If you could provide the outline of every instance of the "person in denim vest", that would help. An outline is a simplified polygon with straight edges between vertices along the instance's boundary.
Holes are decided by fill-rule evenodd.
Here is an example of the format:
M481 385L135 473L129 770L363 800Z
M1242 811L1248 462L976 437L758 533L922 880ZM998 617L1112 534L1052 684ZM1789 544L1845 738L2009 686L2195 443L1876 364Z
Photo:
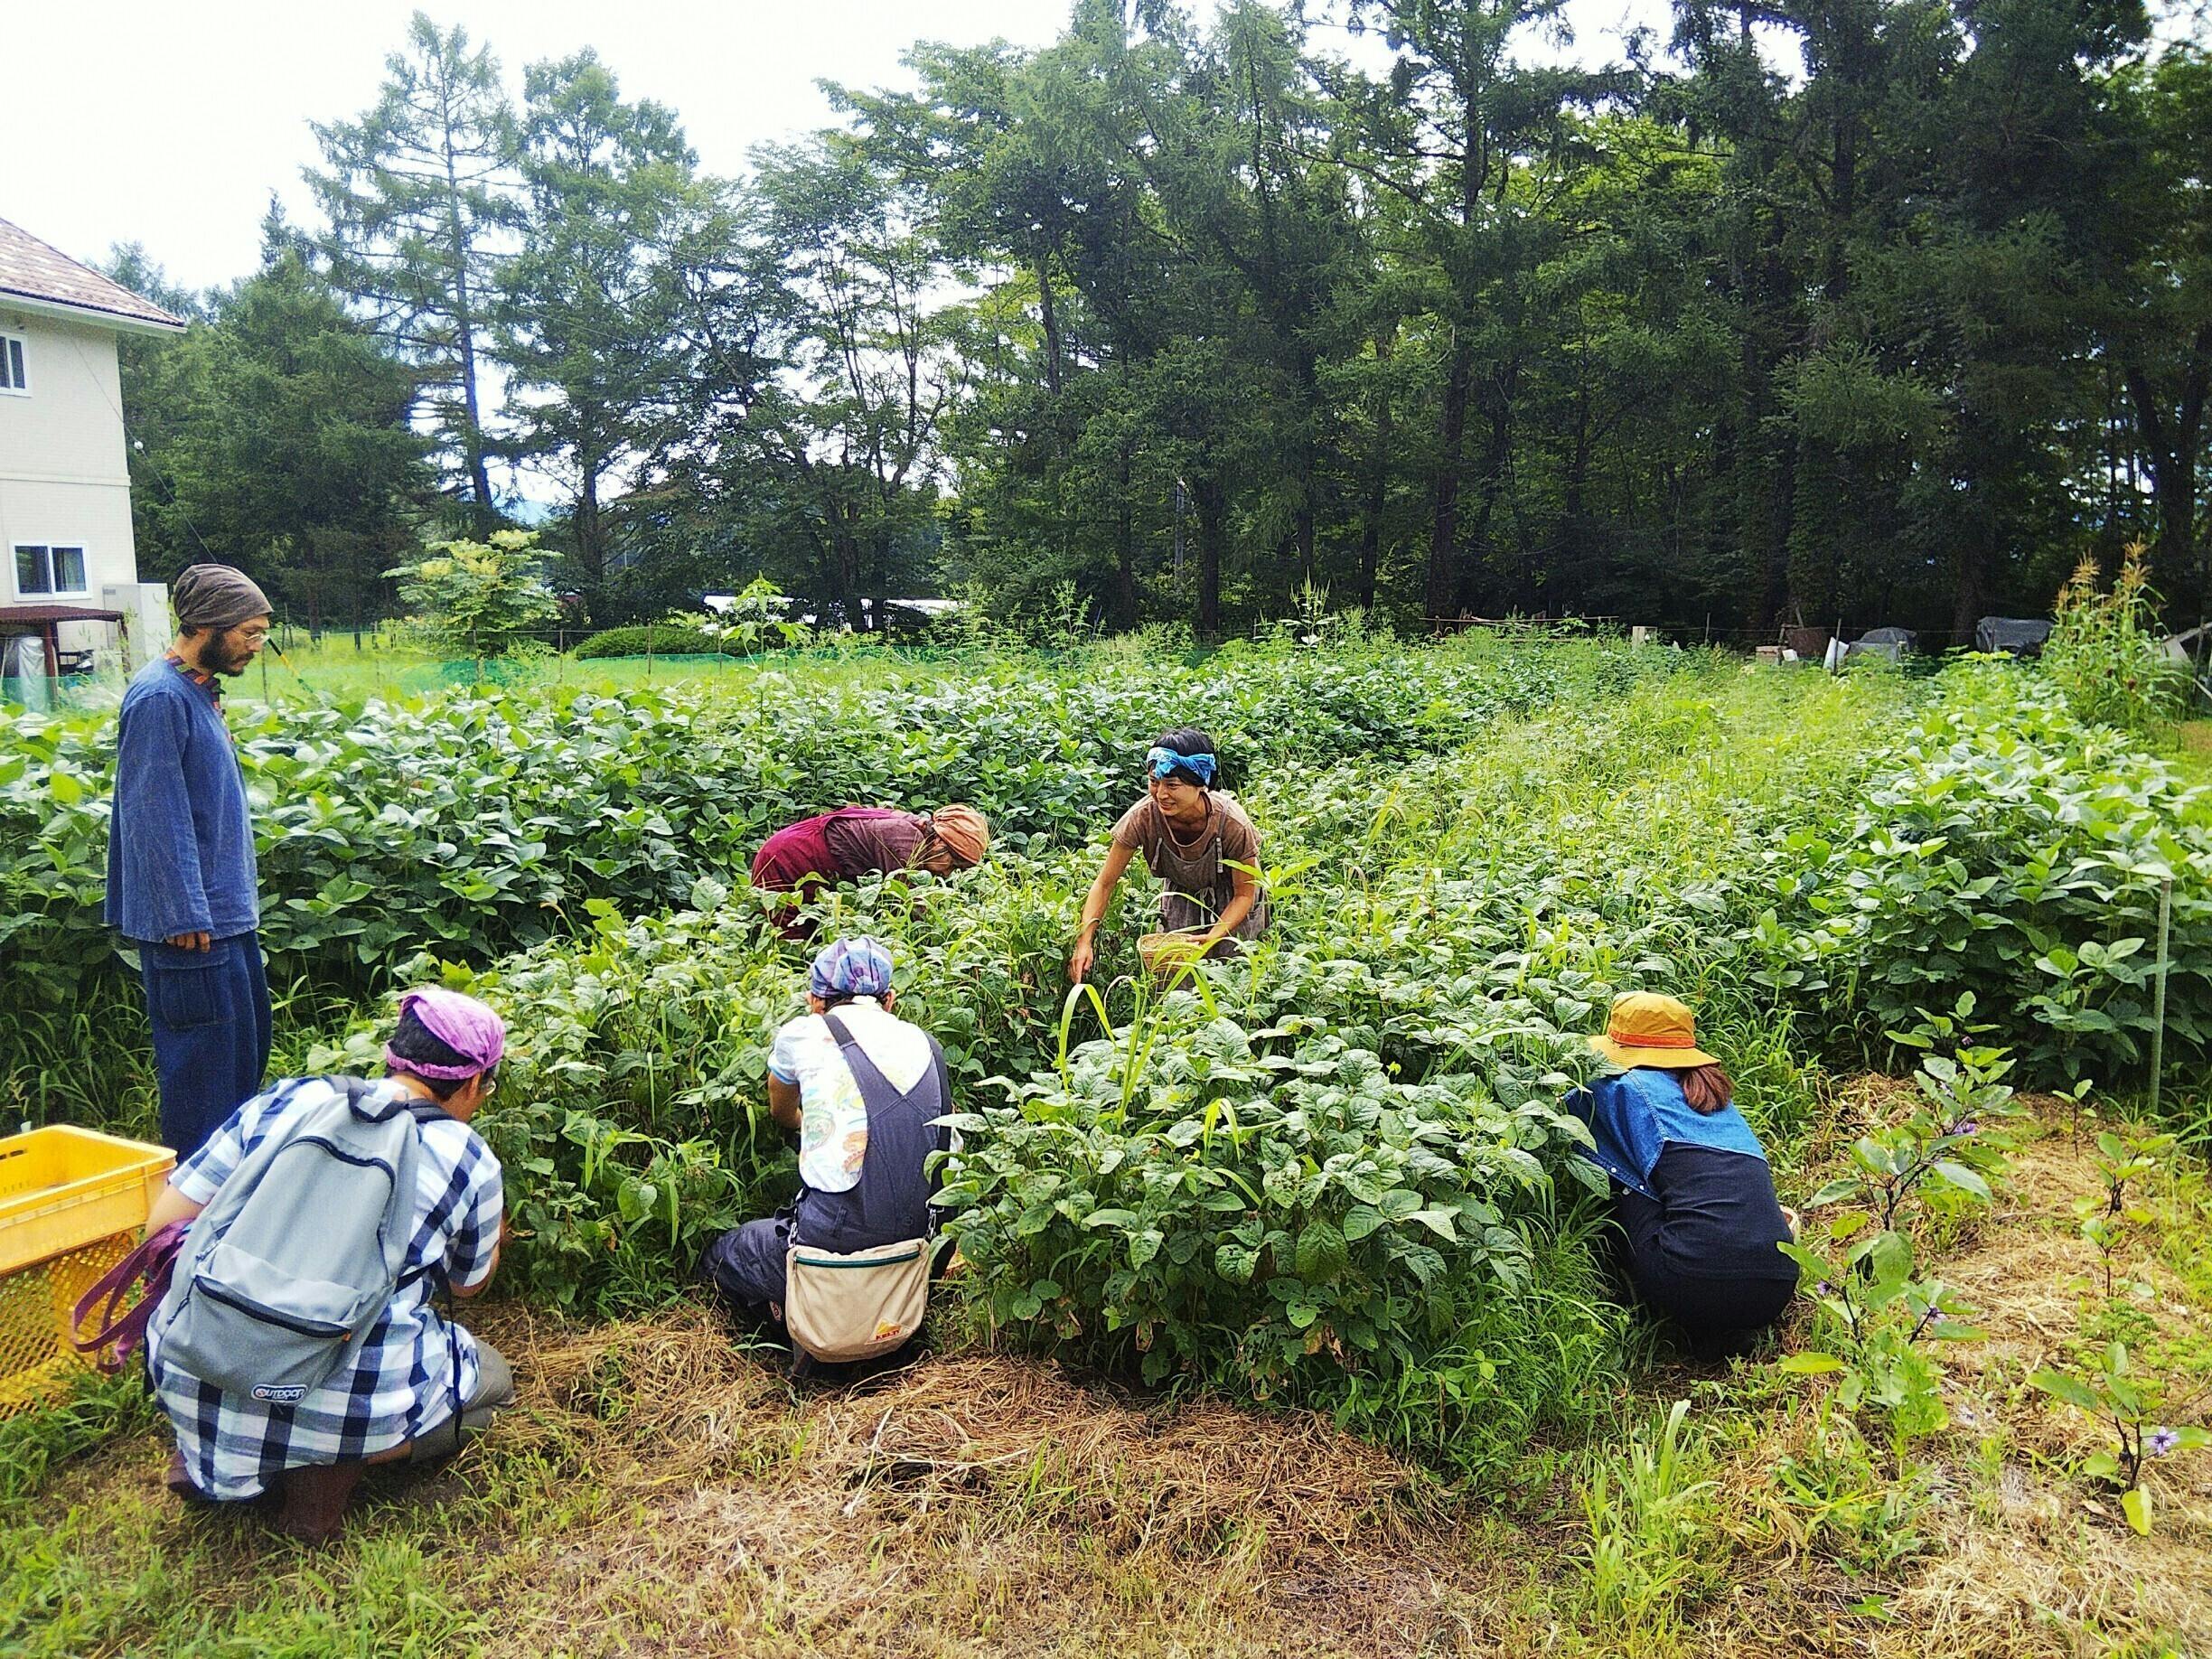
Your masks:
M782 1324L789 1248L794 1242L847 1254L932 1233L930 1154L954 1147L949 1127L938 1121L952 1109L942 1048L929 1033L896 1016L891 952L878 939L857 937L837 941L819 953L810 970L808 1011L780 1028L768 1061L768 1100L773 1120L798 1135L800 1190L795 1201L773 1214L727 1231L708 1246L696 1270L745 1323L777 1332ZM840 1026L858 1053L849 1052L839 1036Z
M137 672L121 700L105 917L137 951L152 1032L164 1140L187 1159L239 1104L259 1090L270 1049L270 1003L259 944L256 858L247 793L236 747L220 709L221 679L242 674L267 642L271 607L258 586L235 568L206 563L187 567L173 589L180 631L165 655Z
M1741 1351L1754 1336L1778 1319L1795 1294L1798 1270L1777 1246L1794 1237L1795 1219L1778 1202L1762 1145L1732 1100L1732 1083L1718 1060L1697 1046L1693 1015L1674 998L1636 991L1614 999L1606 1034L1589 1041L1617 1070L1570 1095L1565 1104L1589 1125L1594 1144L1585 1153L1608 1175L1626 1275L1639 1300L1679 1326L1701 1358Z

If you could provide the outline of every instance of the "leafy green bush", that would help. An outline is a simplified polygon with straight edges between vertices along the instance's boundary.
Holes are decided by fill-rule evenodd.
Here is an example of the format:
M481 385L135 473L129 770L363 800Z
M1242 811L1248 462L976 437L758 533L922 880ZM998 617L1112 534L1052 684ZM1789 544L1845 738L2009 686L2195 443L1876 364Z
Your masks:
M767 1116L763 1082L773 1028L797 1009L792 966L736 911L717 884L700 883L698 910L625 923L605 900L588 901L589 933L520 954L481 974L426 961L412 978L437 976L494 1002L509 1024L500 1092L476 1121L506 1168L514 1233L508 1276L535 1299L610 1309L663 1299L708 1239L736 1221L771 1207L793 1190L795 1163ZM365 1010L341 1037L308 1052L304 1071L373 1069L389 1015Z
M425 558L383 573L399 578L400 597L410 612L410 626L437 650L458 657L481 658L512 651L528 641L530 631L549 625L558 615L558 603L539 572L547 555L536 548L537 532L494 531L486 544L461 539L429 545Z
M1123 1032L1078 1045L1062 1068L1012 1088L1009 1104L971 1109L956 1120L968 1139L942 1193L992 1320L1080 1362L1327 1408L1453 1467L1472 1467L1511 1453L1535 1424L1573 1417L1579 1408L1561 1381L1607 1364L1619 1333L1611 1315L1572 1293L1579 1275L1560 1247L1555 1182L1603 1188L1575 1122L1553 1104L1568 1079L1538 1064L1517 1073L1510 1107L1493 1092L1499 1075L1469 1071L1401 1083L1377 1054L1313 1022L1254 1034L1180 991L1140 1010Z
M1804 991L1820 993L1839 1022L1886 1028L1911 1025L1917 1010L1972 992L1982 1007L2014 1018L2001 1036L2033 1080L2140 1077L2152 1021L2152 948L2161 886L2174 881L2167 1055L2201 1057L2212 1041L2212 816L2205 794L2114 736L2073 720L2050 692L2007 665L1969 662L1945 671L1937 705L1868 787L1863 805L1829 835L1799 830L1773 857L1779 897L1771 941Z
M755 648L734 637L711 634L703 629L663 623L620 626L591 634L574 647L571 654L581 661L640 656L742 654Z

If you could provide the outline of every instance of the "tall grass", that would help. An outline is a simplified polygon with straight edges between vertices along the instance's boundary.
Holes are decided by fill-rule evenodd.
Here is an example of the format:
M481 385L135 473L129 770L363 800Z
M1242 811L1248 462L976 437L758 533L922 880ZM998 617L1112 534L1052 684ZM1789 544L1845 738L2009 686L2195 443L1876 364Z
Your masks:
M1612 1651L1652 1655L1672 1650L1682 1636L1684 1614L1721 1583L1729 1565L1729 1544L1719 1527L1719 1491L1710 1451L1689 1422L1690 1402L1683 1399L1620 1447L1592 1455L1581 1503L1589 1531L1586 1579L1578 1587L1592 1634Z

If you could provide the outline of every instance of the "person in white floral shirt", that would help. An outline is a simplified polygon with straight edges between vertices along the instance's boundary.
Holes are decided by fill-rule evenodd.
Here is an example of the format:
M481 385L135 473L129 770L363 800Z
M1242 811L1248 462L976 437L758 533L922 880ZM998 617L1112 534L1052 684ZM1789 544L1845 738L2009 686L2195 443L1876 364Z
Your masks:
M852 1253L930 1233L928 1153L951 1147L951 1130L938 1120L951 1111L949 1079L942 1049L931 1034L896 1016L891 953L880 941L864 937L837 941L819 954L810 971L808 1011L779 1029L769 1059L768 1096L773 1118L799 1135L800 1195L783 1210L726 1233L708 1248L698 1270L743 1317L771 1326L781 1322L789 1251L794 1241L822 1250Z

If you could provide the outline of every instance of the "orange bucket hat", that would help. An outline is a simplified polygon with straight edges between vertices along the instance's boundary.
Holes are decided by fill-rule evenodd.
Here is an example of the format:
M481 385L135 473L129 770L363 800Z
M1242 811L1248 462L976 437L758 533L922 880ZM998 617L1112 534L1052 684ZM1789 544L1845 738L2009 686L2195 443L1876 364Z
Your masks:
M989 826L985 815L969 804L956 803L939 808L931 817L931 828L937 840L951 852L957 867L971 867L980 862L989 848Z
M1676 998L1652 992L1627 992L1613 998L1606 1034L1588 1039L1592 1048L1624 1069L1640 1067L1690 1069L1719 1064L1717 1059L1696 1046L1694 1017L1690 1008Z

